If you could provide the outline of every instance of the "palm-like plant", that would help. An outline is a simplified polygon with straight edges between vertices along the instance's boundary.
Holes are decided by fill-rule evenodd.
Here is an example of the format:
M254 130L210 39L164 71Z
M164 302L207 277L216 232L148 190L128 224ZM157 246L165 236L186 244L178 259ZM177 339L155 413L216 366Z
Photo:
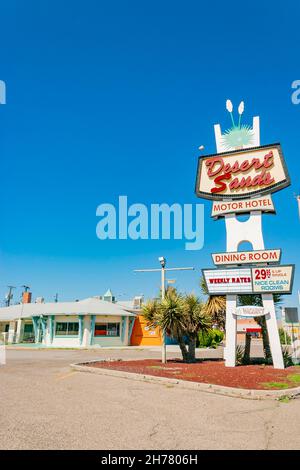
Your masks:
M214 324L217 324L220 329L225 330L226 306L226 297L218 295L214 296L209 296L205 281L203 277L200 280L200 286L203 294L209 297L208 298L204 306L204 310L205 314L209 316Z
M152 328L152 326L156 327L158 324L158 313L159 301L156 299L152 300L148 300L145 304L142 305L142 309L143 315L145 319Z
M195 352L198 334L200 330L204 333L207 333L210 329L212 324L211 320L204 310L204 304L194 295L191 294L186 296L183 300L183 310L185 327L184 329L188 337L188 358L189 362L195 362Z
M143 313L144 317L151 326L156 326L160 327L162 331L167 332L178 341L184 362L195 362L195 351L197 338L199 330L207 331L211 325L211 321L205 313L202 304L196 296L192 295L182 296L176 292L176 290L167 291L165 298L161 301L148 301L143 307ZM186 339L188 340L188 349L185 343Z

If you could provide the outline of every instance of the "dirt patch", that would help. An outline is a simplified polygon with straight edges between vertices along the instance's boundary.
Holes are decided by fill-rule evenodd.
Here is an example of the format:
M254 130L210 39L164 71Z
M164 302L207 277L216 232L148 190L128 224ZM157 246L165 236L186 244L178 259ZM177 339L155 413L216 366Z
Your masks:
M154 376L170 378L233 387L247 389L263 390L293 388L299 386L300 376L300 367L295 366L286 368L285 370L276 370L271 366L257 365L241 366L229 368L225 366L223 361L198 361L193 364L186 364L179 360L168 360L167 364L162 364L160 360L152 359L147 360L117 361L108 361L88 363L86 366L115 370Z

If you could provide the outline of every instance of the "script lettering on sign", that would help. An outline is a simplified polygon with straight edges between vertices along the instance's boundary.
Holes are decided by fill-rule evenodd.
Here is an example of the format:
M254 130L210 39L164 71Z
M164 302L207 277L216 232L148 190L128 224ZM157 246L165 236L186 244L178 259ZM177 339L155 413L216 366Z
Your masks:
M199 158L196 185L196 193L198 197L218 200L227 199L243 199L260 194L269 194L289 185L290 183L289 175L285 166L280 144L273 144L271 145L258 147L249 149L245 149L211 155Z

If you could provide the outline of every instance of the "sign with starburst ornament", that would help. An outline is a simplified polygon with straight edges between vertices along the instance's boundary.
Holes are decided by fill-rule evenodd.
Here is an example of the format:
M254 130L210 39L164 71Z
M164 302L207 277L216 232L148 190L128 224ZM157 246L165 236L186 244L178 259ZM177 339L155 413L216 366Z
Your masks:
M198 197L217 200L234 199L243 199L260 195L273 193L290 185L290 179L284 161L280 144L272 144L249 149L244 149L216 154L210 155L199 159L197 175L196 192Z
M290 180L280 144L273 144L261 146L253 146L255 136L252 127L241 123L242 115L244 111L244 102L242 101L238 108L238 121L234 121L233 108L231 101L227 99L226 106L231 118L232 126L221 135L222 148L229 151L199 157L198 164L196 186L196 193L198 197L216 200L231 200L252 198L270 194L290 185Z
M202 273L207 292L211 296L226 295L226 346L224 351L225 367L232 367L236 366L236 349L237 315L256 316L266 314L266 324L274 368L283 369L284 364L277 323L273 294L292 294L294 275L294 265L280 265L281 249L265 249L262 227L262 213L275 212L271 194L290 185L290 179L284 160L280 144L260 145L260 116L253 116L252 127L241 123L244 110L244 101L238 107L238 121L234 119L232 102L228 99L225 106L230 115L232 126L223 133L220 124L214 124L214 130L217 153L199 157L195 191L197 196L213 200L211 216L216 220L221 217L225 218L226 238L226 252L211 253L217 269L203 269ZM246 294L261 295L262 306L258 308L254 306L238 307L238 295ZM242 242L250 243L253 249L249 251L239 251ZM236 215L245 213L249 214L247 220L241 221Z

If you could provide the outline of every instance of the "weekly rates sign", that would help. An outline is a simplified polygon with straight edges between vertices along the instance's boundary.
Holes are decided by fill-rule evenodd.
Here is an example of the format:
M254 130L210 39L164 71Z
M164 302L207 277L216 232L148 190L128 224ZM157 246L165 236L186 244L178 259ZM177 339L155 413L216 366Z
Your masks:
M290 294L292 291L294 275L294 265L289 265L285 266L273 266L246 268L206 269L202 270L209 295L241 294L262 293L279 293Z

